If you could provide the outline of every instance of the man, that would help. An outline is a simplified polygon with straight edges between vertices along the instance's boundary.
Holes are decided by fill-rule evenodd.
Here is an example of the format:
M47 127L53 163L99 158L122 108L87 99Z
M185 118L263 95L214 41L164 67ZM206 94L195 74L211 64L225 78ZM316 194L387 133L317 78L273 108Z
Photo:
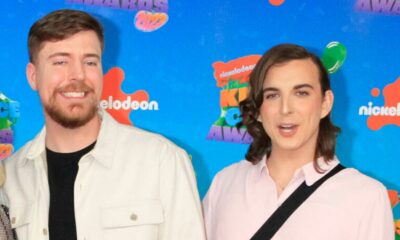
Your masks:
M242 161L226 168L216 175L203 203L208 240L224 239L235 240L254 239L297 240L385 240L394 239L393 222L391 209L386 190L382 184L351 168L341 170L338 160L335 156L335 139L339 129L332 124L330 117L334 96L330 86L329 77L319 58L298 45L283 44L274 47L264 54L255 67L250 76L250 92L248 98L240 104L243 122L254 139L246 155L247 161ZM294 204L293 197L306 194L304 189L310 189L320 184L291 214L287 210ZM268 233L271 238L261 238L261 233ZM283 225L277 225L280 220Z
M51 13L36 22L30 29L28 41L30 61L26 69L27 78L32 88L38 92L44 110L45 126L42 131L15 154L5 164L7 177L3 190L9 201L11 222L16 231L19 240L33 239L70 240L77 239L82 240L167 239L171 240L204 239L201 208L194 175L190 160L185 152L161 136L132 127L119 124L107 113L98 109L99 99L102 92L103 75L102 70L103 34L101 24L87 13L71 10L59 10Z

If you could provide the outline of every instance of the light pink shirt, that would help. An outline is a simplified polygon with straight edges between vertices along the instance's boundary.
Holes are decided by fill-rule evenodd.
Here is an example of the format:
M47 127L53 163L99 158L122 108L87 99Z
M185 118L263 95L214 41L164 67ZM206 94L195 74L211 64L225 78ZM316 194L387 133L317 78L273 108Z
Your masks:
M329 179L322 185L296 210L278 231L272 239L278 240L394 240L393 216L386 189L381 183L363 174L352 168L346 168ZM307 185L312 185L340 162L336 159L327 165L320 161L320 166L327 170L324 174L320 174L314 170L312 163L308 163L296 171L292 179L278 198L276 185L270 176L265 159L256 165L244 160L224 169L216 175L203 202L206 228L208 240L245 240L250 239L266 220L287 198L305 179Z

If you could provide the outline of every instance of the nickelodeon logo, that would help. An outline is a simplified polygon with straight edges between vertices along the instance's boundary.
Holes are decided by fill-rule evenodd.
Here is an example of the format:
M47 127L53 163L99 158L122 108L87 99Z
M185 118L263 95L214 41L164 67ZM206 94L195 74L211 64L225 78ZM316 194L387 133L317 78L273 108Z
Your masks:
M385 86L383 90L384 102L384 106L374 106L372 102L370 102L365 106L360 106L358 114L361 116L369 116L367 120L367 126L372 130L378 130L383 127L387 125L395 125L400 126L400 77L393 83L391 83ZM371 95L374 97L379 97L380 93L379 89L375 88L371 90Z
M240 143L251 143L252 139L245 127L237 128L236 125L241 121L240 112L238 106L241 101L247 98L248 94L248 85L249 75L254 68L256 63L260 57L259 55L251 55L232 60L226 63L219 61L211 65L214 67L214 76L217 82L217 86L223 88L220 92L220 102L221 114L217 121L212 125L206 139L210 140Z
M142 102L132 100L130 96L126 97L128 98L123 101L113 99L113 96L109 96L108 100L101 100L99 106L104 109L113 109L117 110L121 109L126 110L132 109L133 110L158 110L158 102L154 101L149 102L147 101L140 101Z
M131 111L136 110L159 110L159 105L157 101L149 101L149 96L147 92L143 90L138 90L131 94L127 94L121 90L121 86L125 78L124 72L121 68L115 67L112 68L104 75L103 90L99 105L102 108L107 110L115 119L121 123L129 125L133 125L129 117Z
M368 106L361 106L359 109L359 115L374 116L400 116L400 103L397 104L397 107L379 106L373 106L373 103L369 101Z
M230 80L240 80L241 83L248 82L249 75L255 66L261 55L251 55L232 60L226 63L222 62L223 61L218 61L212 64L214 71L214 78L216 79L218 87L222 87L226 85Z

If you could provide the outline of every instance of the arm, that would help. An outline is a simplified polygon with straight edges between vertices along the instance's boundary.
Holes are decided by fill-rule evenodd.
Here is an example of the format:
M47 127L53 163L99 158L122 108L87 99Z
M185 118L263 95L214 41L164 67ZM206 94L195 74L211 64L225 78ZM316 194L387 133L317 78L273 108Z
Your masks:
M160 226L159 237L160 240L201 240L205 239L205 235L203 221L201 206L193 168L190 160L186 153L182 150L171 146L167 146L165 151L161 151L160 172L160 195L164 211L164 223Z
M380 184L378 189L376 187L375 191L371 192L369 203L365 210L359 226L358 240L394 240L395 235L394 230L393 218L392 211L388 196L387 190Z
M3 185L5 181L5 168L3 164L5 163L1 162L0 163L0 204L5 206L9 206L8 201L6 197L3 189Z
M216 215L214 207L215 207L215 201L216 197L215 197L218 187L218 174L216 174L203 200L203 209L206 232L207 240L211 240L216 238L215 233L215 228L218 223L214 221L216 221L214 216Z

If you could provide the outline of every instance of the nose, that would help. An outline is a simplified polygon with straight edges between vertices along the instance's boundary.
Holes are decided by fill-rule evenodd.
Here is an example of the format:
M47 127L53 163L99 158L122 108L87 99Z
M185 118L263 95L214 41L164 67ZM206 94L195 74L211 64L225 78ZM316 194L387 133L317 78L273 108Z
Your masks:
M283 115L287 115L293 113L293 99L288 96L286 96L281 98L281 108L280 106L281 114Z
M85 73L84 64L79 61L75 61L74 63L70 65L70 80L83 81L85 78Z

